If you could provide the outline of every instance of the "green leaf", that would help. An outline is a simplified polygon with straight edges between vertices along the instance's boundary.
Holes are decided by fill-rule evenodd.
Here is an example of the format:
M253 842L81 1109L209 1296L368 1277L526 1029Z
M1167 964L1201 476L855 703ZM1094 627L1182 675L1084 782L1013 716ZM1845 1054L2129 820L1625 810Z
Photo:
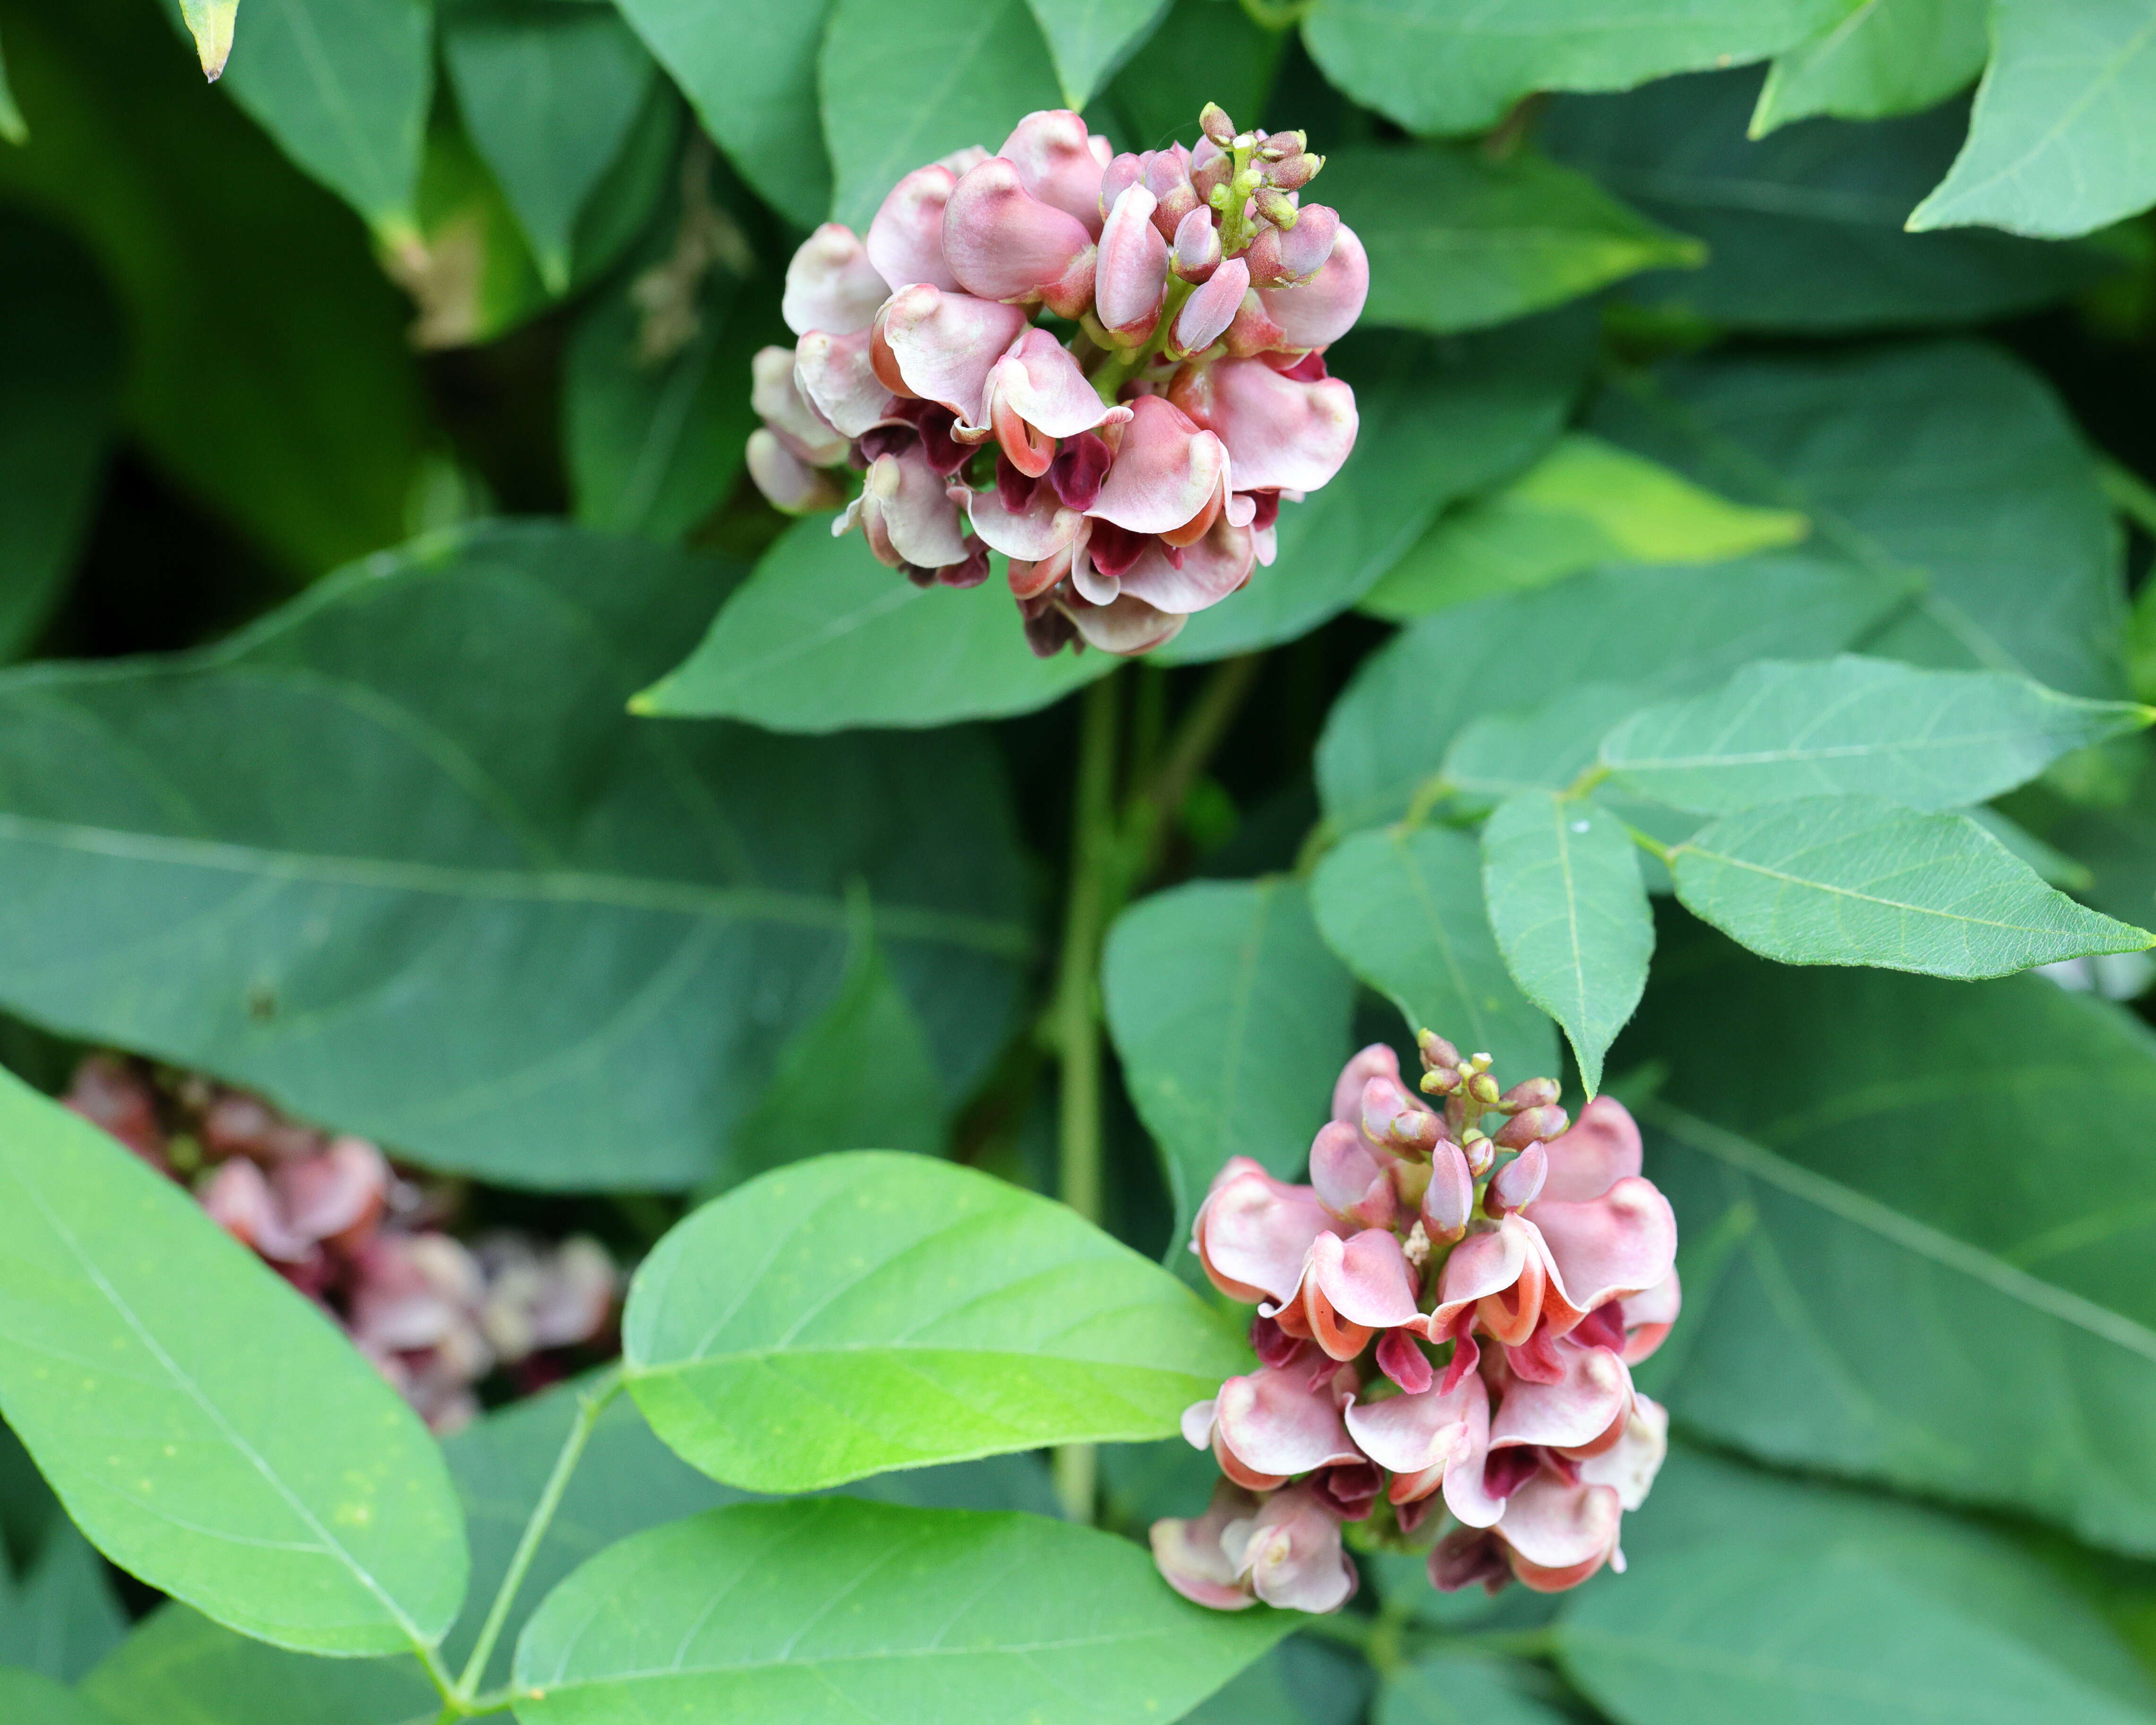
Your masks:
M1757 136L1809 116L1830 115L1849 120L1872 120L1928 110L1970 84L1983 69L1989 50L1986 28L1989 0L1867 0L1820 34L1777 57L1770 69L1750 125Z
M32 645L73 570L115 429L124 337L116 308L95 266L78 244L57 231L10 215L0 220L0 373L8 382L0 408L0 659L16 659Z
M1990 13L1991 54L1972 113L1968 139L1947 177L1908 219L1917 230L1982 223L2035 237L2059 238L2086 233L2144 209L2156 196L2156 157L2140 118L2156 95L2156 39L2140 0L2080 0L2063 9L2051 0L1994 0Z
M997 578L973 588L920 588L876 562L858 535L834 540L829 516L816 516L791 526L725 604L693 654L636 699L636 711L657 716L733 717L775 730L816 732L866 726L921 727L1033 711L1104 675L1117 663L1107 654L1066 652L1044 661L1032 655L1006 583Z
M1025 1720L1031 1725L1116 1725L1136 1717L1175 1719L1276 1640L1295 1620L1261 1608L1238 1615L1211 1612L1173 1596L1141 1548L1106 1533L1040 1517L901 1509L839 1498L721 1510L623 1542L583 1568L550 1598L525 1631L518 1649L519 1717L529 1725L576 1725L666 1707L695 1717L785 1720L791 1725L852 1725L866 1715L896 1725L954 1719Z
M2133 703L2066 697L2008 673L1929 671L1886 660L1846 655L1811 665L1771 660L1747 666L1717 691L1640 711L1603 738L1599 759L1621 784L1643 796L1693 812L1714 815L1810 796L1869 793L1914 809L1942 810L1983 803L2035 777L2061 754L2146 727L2156 712Z
M336 1654L380 1653L439 1640L462 1602L468 1564L461 1526L439 1451L413 1411L321 1314L208 1219L188 1195L87 1123L8 1077L0 1078L0 1405L75 1522L116 1563L243 1631L284 1645Z
M2123 609L2118 531L2083 438L2046 383L1998 350L1967 342L1942 342L1810 357L1706 362L1675 366L1636 394L1607 399L1596 429L1742 501L1802 510L1815 523L1806 551L1919 592L1907 616L1868 639L1864 650L1936 666L2015 671L2067 693L2106 697L2125 692L2120 640ZM2041 593L2031 598L2030 570L2044 571Z
M249 0L246 25L223 77L223 86L300 167L352 204L384 239L392 242L413 235L418 223L414 203L433 80L431 8L424 0Z
M1280 1178L1300 1177L1312 1137L1326 1118L1332 1086L1349 1052L1354 981L1322 942L1301 883L1276 878L1255 881L1195 882L1150 896L1122 914L1109 933L1101 977L1107 1021L1134 1106L1159 1146L1175 1215L1169 1261L1179 1261L1194 1209L1229 1156L1249 1155Z
M704 126L743 179L791 223L806 230L824 219L831 201L831 174L818 129L817 54L824 34L827 0L616 0L621 12L685 94Z
M1794 543L1810 531L1802 514L1737 504L1694 485L1678 473L1582 432L1562 437L1540 461L1505 486L1443 516L1365 597L1359 609L1391 620L1408 619L1486 596L1536 588L1606 563L1680 564L1720 562Z
M1589 682L1555 685L1556 691L1537 706L1495 712L1470 721L1454 737L1439 776L1439 783L1455 797L1467 813L1486 813L1499 801L1522 791L1565 791L1594 767L1599 737L1649 701L1649 691L1640 684Z
M1646 987L1648 955L1655 950L1655 927L1630 837L1608 809L1541 792L1532 792L1501 803L1482 830L1482 888L1505 966L1529 999L1563 1025L1589 1097L1602 1087L1602 1058Z
M194 40L203 72L208 81L215 82L222 74L232 49L239 0L177 0L182 22Z
M1912 1507L1760 1474L1678 1450L1644 1511L1627 1521L1628 1574L1568 1596L1559 1640L1564 1671L1620 1725L1702 1725L1741 1718L1751 1725L1898 1725L1918 1718L1998 1725L2037 1719L2067 1725L2128 1725L2149 1717L2156 1692L2088 1599L2002 1535Z
M65 1517L55 1515L33 1558L11 1578L4 1559L0 1559L0 1664L32 1669L64 1682L74 1682L118 1643L127 1631L128 1616L114 1593L104 1561Z
M578 216L624 145L655 81L656 68L636 37L612 8L558 0L462 0L446 12L442 26L443 54L466 127L514 208L550 292L562 293L570 283L572 237Z
M1543 1671L1521 1661L1486 1656L1435 1654L1404 1666L1384 1679L1373 1725L1564 1725L1575 1716L1564 1707L1558 1689Z
M1236 0L1173 0L1158 26L1088 109L1089 118L1100 128L1142 147L1157 147L1171 138L1194 145L1199 114L1207 101L1217 102L1241 124L1253 124L1264 110L1290 38L1286 32L1263 28ZM1313 139L1322 152L1327 141Z
M1516 1079L1556 1071L1557 1048L1551 1021L1521 997L1501 958L1483 903L1479 855L1472 839L1449 829L1425 826L1406 831L1393 829L1358 834L1327 855L1310 883L1312 908L1327 942L1362 981L1390 997L1412 1028L1430 1027L1465 1049L1491 1053L1497 1071Z
M701 1209L668 1235L637 1273L623 1322L629 1388L658 1435L711 1476L758 1491L808 1491L883 1471L1073 1441L1138 1441L1173 1435L1182 1410L1240 1367L1245 1350L1186 1288L1064 1207L975 1171L924 1158L865 1150L819 1158L768 1173Z
M1370 255L1370 295L1363 316L1368 322L1442 334L1494 324L1557 305L1647 268L1695 266L1706 258L1702 246L1652 223L1609 197L1593 181L1538 157L1520 154L1499 162L1462 147L1361 147L1342 149L1327 156L1322 195L1363 240Z
M437 1717L441 1699L415 1659L329 1659L295 1653L240 1635L178 1604L167 1604L145 1619L112 1656L83 1682L80 1692L116 1725L256 1725L272 1719L279 1725L416 1725ZM475 1570L472 1591L484 1611L483 1578Z
M52 1679L32 1671L0 1666L0 1711L12 1725L110 1725L95 1706Z
M1063 105L1057 77L1027 0L912 0L896 7L882 0L834 0L819 64L824 136L836 179L831 218L863 232L886 195L904 174L958 149L977 146L993 151L1027 112Z
M7 19L10 71L38 127L28 147L0 151L0 184L10 203L34 204L65 223L94 254L122 311L129 339L126 427L167 480L266 556L278 574L313 574L403 536L408 498L434 434L426 429L419 375L406 332L411 306L383 275L349 211L300 174L232 103L204 93L199 72L162 28L144 28L140 0L72 0L69 5L19 10Z
M1599 0L1521 0L1505 7L1465 5L1460 0L1316 0L1303 18L1303 36L1309 52L1334 84L1414 133L1478 132L1494 126L1517 100L1536 90L1622 90L1669 73L1754 60L1795 45L1841 19L1852 0L1652 0L1614 10Z
M1625 284L1622 295L1686 316L1747 329L1830 331L1977 322L2056 300L2118 269L2122 259L2107 247L2040 245L1992 233L1922 235L1903 231L1907 214L1944 169L1964 133L1964 102L1906 118L1859 126L1820 120L1754 141L1746 130L1759 97L1759 74L1748 70L1671 80L1621 96L1565 98L1552 105L1540 132L1546 148L1656 219L1705 241L1709 256L1702 270L1645 275Z
M686 649L732 572L715 561L536 522L449 533L360 565L225 646L181 660L19 670L0 680L0 996L29 1017L261 1087L297 1111L377 1138L423 1162L521 1184L578 1189L693 1185L716 1167L729 1127L760 1091L786 1039L828 1006L844 966L850 883L866 881L891 967L924 1020L951 1095L962 1095L1003 1044L1030 937L1004 782L985 737L782 739L729 727L660 725L627 716L625 700Z
M1917 813L1871 795L1805 797L1726 816L1683 842L1670 859L1677 894L1687 908L1756 952L1785 963L1864 965L1964 979L1985 978L2086 954L2146 950L2156 937L2082 907L2050 887L1986 830L1964 814Z
M1317 778L1328 820L1337 830L1396 819L1440 769L1455 737L1484 715L1532 712L1559 693L1622 668L1641 702L1710 686L1760 655L1820 656L1847 644L1893 607L1899 595L1874 576L1803 553L1781 553L1716 568L1622 569L1583 573L1543 589L1476 601L1414 623L1368 659L1330 713L1317 752ZM1532 645L1533 676L1491 676L1489 670ZM1581 739L1583 767L1599 732Z
M1062 105L1074 110L1084 108L1114 70L1140 48L1168 9L1170 0L1027 0L1048 45L1062 90Z
M1389 331L1352 334L1327 352L1327 367L1354 385L1361 424L1356 447L1338 475L1302 502L1286 504L1277 521L1277 559L1228 599L1196 615L1178 637L1151 657L1164 664L1207 661L1296 638L1355 603L1419 536L1442 507L1526 466L1560 431L1589 361L1586 324L1563 314L1445 341Z
M8 79L4 58L0 56L0 140L18 146L27 143L29 136L28 129Z

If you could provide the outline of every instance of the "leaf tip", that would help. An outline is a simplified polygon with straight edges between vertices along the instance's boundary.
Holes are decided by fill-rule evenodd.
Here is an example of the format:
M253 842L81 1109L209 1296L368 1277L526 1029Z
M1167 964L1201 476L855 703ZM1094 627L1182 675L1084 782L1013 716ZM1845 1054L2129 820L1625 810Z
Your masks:
M183 19L195 42L201 67L208 82L213 85L222 77L233 48L238 0L183 0L181 8Z

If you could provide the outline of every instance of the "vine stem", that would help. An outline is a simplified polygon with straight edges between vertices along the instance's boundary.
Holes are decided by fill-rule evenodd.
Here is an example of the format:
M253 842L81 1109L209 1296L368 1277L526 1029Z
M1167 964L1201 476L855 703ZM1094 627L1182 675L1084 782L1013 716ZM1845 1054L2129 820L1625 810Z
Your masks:
M1081 707L1068 894L1055 1011L1055 1040L1060 1067L1059 1192L1064 1202L1089 1221L1098 1224L1102 1214L1103 1113L1096 975L1101 947L1115 894L1119 847L1114 793L1119 726L1119 672L1111 672L1086 690ZM1091 1445L1069 1445L1056 1450L1054 1472L1058 1495L1070 1520L1091 1522L1097 1495L1097 1454Z

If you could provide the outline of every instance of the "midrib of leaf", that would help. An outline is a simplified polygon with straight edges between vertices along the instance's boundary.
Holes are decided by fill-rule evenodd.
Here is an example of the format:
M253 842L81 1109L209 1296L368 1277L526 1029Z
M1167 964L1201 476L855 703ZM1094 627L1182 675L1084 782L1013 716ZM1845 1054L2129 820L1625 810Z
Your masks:
M1426 878L1413 855L1405 835L1395 829L1388 833L1388 841L1410 881L1414 896L1442 957L1446 973L1451 980L1455 994L1465 1004L1477 1044L1486 1046L1491 1042L1481 1000L1460 965L1452 940L1430 896Z
M1664 1101L1644 1104L1641 1114L1653 1124L1689 1147L1922 1257L1971 1278L2017 1302L2156 1363L2156 1332L2118 1312L2041 1280L1990 1252L1920 1222L1860 1192L1783 1158L1755 1142L1711 1123Z
M1093 1647L1127 1645L1175 1636L1178 1626L1170 1621L1160 1626L1024 1642L998 1642L983 1646L880 1649L854 1654L830 1654L807 1659L771 1657L702 1664L630 1669L587 1678L560 1678L541 1686L548 1695L593 1687L608 1687L630 1681L685 1676L717 1676L779 1670L803 1670L877 1664L901 1659L937 1658L1027 1657L1034 1654Z

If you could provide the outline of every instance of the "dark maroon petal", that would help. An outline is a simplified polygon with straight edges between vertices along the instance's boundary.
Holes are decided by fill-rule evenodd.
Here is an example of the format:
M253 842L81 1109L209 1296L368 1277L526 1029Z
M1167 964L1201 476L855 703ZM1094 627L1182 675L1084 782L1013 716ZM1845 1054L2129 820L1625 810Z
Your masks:
M1344 1520L1358 1521L1367 1518L1384 1483L1383 1471L1369 1462L1332 1466L1313 1472L1307 1481L1314 1495Z
M1442 1592L1456 1592L1479 1584L1494 1596L1512 1579L1502 1543L1492 1531L1460 1527L1445 1535L1432 1552L1428 1566L1431 1584Z
M1412 1536L1433 1508L1444 1502L1437 1494L1433 1493L1412 1502L1394 1506L1395 1518L1403 1535Z
M937 584L937 570L908 563L901 566L901 571L908 580L917 588L927 588Z
M1277 519L1281 502L1280 493L1276 490L1250 492L1255 512L1250 525L1253 531L1260 531L1273 526Z
M1620 1301L1611 1301L1588 1313L1570 1333L1572 1339L1583 1346L1604 1348L1621 1353L1625 1347L1625 1329Z
M1557 1352L1557 1338L1551 1335L1547 1317L1541 1319L1525 1342L1506 1348L1507 1362L1515 1376L1537 1384L1556 1384L1565 1381L1565 1365Z
M1036 657L1050 658L1075 639L1076 629L1067 616L1049 602L1050 595L1040 595L1040 609L1029 612L1024 601L1020 605L1027 644Z
M1484 1487L1491 1497L1507 1500L1539 1471L1546 1452L1539 1445L1527 1445L1490 1450L1484 1469Z
M958 443L952 434L957 416L939 404L923 402L918 420L924 452L932 470L939 475L950 475L963 466L973 453L972 447Z
M1109 521L1096 518L1087 546L1087 556L1095 568L1106 577L1119 578L1132 567L1156 536L1135 532Z
M1040 477L1025 475L998 449L996 458L996 487L998 499L1007 511L1014 515L1024 514L1029 510L1042 482Z
M1048 472L1047 480L1064 506L1081 511L1091 508L1097 498L1112 459L1106 441L1096 434L1087 431L1065 440Z
M864 466L886 454L897 455L911 447L918 439L918 432L910 425L901 424L884 424L871 427L856 443L855 448Z
M1450 1394L1469 1373L1476 1369L1480 1358L1479 1345L1473 1335L1464 1328L1454 1339L1454 1351L1445 1369L1440 1388L1441 1393ZM1471 1313L1463 1315L1471 1320Z
M1289 1336L1275 1319L1254 1315L1250 1328L1250 1339L1254 1350L1265 1365L1276 1369L1284 1369L1294 1363L1301 1354L1306 1344L1303 1340Z
M990 572L988 547L977 540L972 542L968 557L963 562L942 567L937 572L942 584L954 588L968 588L978 586L986 581Z
M1379 1368L1406 1393L1417 1395L1430 1389L1435 1374L1430 1363L1407 1331L1397 1328L1386 1331L1378 1341L1375 1358Z

